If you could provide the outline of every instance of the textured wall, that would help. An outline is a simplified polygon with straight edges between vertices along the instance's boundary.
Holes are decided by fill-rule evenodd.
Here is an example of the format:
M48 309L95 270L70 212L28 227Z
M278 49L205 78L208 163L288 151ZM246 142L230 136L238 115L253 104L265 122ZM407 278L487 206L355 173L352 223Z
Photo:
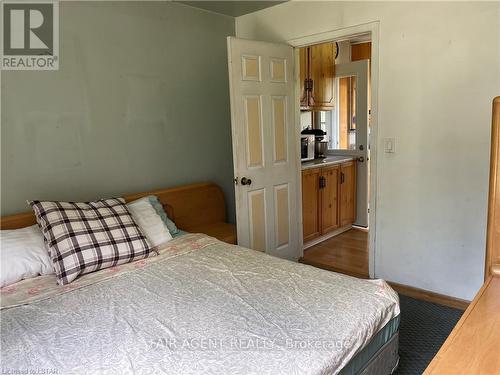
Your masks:
M60 70L55 72L27 71L2 71L1 182L1 214L6 215L28 210L25 199L70 200L87 200L200 181L211 180L221 185L225 192L230 218L234 219L234 200L226 42L226 35L234 35L234 19L182 5L165 2L60 2Z

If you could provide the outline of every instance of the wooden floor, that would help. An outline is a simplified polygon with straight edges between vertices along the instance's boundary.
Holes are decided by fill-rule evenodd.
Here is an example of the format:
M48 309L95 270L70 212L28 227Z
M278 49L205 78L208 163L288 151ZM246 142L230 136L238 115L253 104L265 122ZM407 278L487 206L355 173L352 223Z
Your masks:
M355 229L350 230L330 239L320 243L304 251L304 256L300 261L306 264L312 265L316 267L346 274L360 278L369 278L368 259L368 232Z

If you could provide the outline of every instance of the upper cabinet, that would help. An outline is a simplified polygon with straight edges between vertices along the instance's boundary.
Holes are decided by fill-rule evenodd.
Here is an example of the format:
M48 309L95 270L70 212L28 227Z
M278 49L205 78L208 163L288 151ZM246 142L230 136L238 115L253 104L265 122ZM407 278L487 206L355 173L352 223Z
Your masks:
M335 67L336 43L324 43L300 49L300 70L301 92L301 101L300 105L302 110L331 110L334 106L334 89Z

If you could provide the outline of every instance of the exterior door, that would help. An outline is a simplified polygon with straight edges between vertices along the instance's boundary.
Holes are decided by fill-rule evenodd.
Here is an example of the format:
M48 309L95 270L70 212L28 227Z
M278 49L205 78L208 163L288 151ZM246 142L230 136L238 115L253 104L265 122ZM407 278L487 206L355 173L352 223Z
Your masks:
M364 227L368 227L369 178L369 131L368 122L369 118L368 109L368 85L369 63L368 59L336 65L336 80L338 89L337 112L337 132L335 136L338 141L332 150L328 154L353 156L357 158L356 183L356 220L353 224Z
M230 89L233 157L235 185L238 244L242 246L290 259L296 259L300 256L297 197L298 175L299 166L298 143L294 113L294 54L291 46L228 37L228 58Z

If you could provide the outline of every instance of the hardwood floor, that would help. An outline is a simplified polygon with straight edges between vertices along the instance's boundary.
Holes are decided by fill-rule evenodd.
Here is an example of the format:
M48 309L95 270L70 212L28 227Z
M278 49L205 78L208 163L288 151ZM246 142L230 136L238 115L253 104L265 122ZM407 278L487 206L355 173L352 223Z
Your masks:
M346 274L360 278L369 278L368 261L368 232L363 231L356 229L352 229L348 231L305 250L304 255L300 262L324 269Z

